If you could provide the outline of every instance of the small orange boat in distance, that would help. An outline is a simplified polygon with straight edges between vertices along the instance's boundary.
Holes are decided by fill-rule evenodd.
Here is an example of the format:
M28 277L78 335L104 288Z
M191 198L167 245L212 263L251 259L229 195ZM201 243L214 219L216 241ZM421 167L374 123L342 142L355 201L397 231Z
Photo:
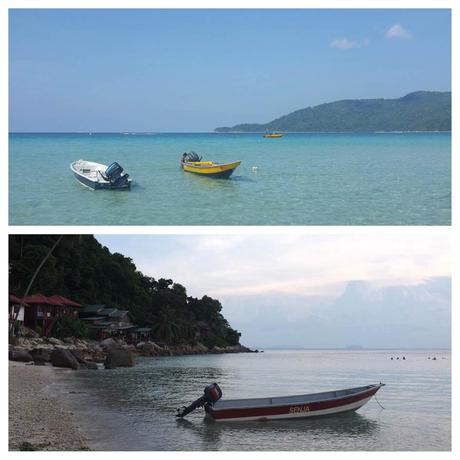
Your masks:
M283 137L283 134L278 132L268 132L263 135L264 138L279 138Z

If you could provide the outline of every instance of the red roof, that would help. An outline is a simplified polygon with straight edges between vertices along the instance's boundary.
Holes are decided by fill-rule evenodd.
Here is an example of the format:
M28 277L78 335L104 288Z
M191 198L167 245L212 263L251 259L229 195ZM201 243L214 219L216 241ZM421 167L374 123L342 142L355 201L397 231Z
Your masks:
M59 306L63 306L62 302L60 302L50 297L47 297L43 295L39 294L36 294L23 298L23 301L28 303L29 304L37 304L46 305Z
M26 303L22 300L23 299L18 298L15 294L11 293L9 295L9 301L14 303L17 304L21 304L25 306L30 306Z
M78 303L67 298L63 296L54 295L48 298L55 300L61 304L67 306L78 307L82 307L82 305L78 304Z

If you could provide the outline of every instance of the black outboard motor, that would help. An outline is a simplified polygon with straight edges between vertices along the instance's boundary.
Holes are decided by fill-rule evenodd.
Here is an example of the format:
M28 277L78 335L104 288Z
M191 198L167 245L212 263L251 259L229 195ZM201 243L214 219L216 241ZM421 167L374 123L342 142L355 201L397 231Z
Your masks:
M204 391L204 395L192 403L188 407L184 406L177 410L176 417L183 417L197 408L205 405L209 405L211 406L221 398L222 392L220 388L216 382L205 387Z
M104 174L106 179L110 182L112 186L118 187L122 187L128 185L128 179L129 175L125 173L123 175L123 168L116 162L114 162L108 166Z
M201 161L201 157L196 152L192 151L191 152L185 153L183 154L182 161L185 162L197 162Z

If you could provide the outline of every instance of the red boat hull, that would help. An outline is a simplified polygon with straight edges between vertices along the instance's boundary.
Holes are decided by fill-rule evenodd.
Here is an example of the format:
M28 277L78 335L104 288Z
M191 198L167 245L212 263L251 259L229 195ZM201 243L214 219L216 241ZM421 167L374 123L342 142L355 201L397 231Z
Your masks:
M209 417L216 421L239 421L280 419L303 418L328 415L357 410L369 401L372 397L383 385L379 384L370 386L362 391L354 394L317 401L308 401L297 403L288 403L281 405L276 404L259 407L219 408L217 403L216 407L207 407L207 413Z

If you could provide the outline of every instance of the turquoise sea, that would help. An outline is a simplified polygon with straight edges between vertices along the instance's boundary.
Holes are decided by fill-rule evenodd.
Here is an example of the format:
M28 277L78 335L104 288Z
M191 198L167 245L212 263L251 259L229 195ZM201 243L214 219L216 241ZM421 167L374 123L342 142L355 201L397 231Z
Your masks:
M9 155L9 224L14 225L451 225L451 134L446 133L324 134L288 134L280 139L265 139L259 134L10 134ZM80 158L107 164L117 160L133 178L133 186L131 192L93 191L81 185L74 179L69 167L71 162ZM230 180L204 178L182 171L178 165L182 152L194 150L207 159L223 162L243 160Z
M262 353L139 358L135 367L93 371L62 371L60 379L49 388L51 395L60 395L76 415L92 449L99 450L189 451L222 450L252 451L256 450L335 451L447 451L451 449L451 354L446 350L266 350ZM381 381L387 384L377 394L377 400L372 399L357 412L311 419L221 423L205 422L203 409L198 409L182 420L175 419L176 408L188 404L202 395L204 386L216 381L222 389L224 398L244 398L300 394L354 387Z

